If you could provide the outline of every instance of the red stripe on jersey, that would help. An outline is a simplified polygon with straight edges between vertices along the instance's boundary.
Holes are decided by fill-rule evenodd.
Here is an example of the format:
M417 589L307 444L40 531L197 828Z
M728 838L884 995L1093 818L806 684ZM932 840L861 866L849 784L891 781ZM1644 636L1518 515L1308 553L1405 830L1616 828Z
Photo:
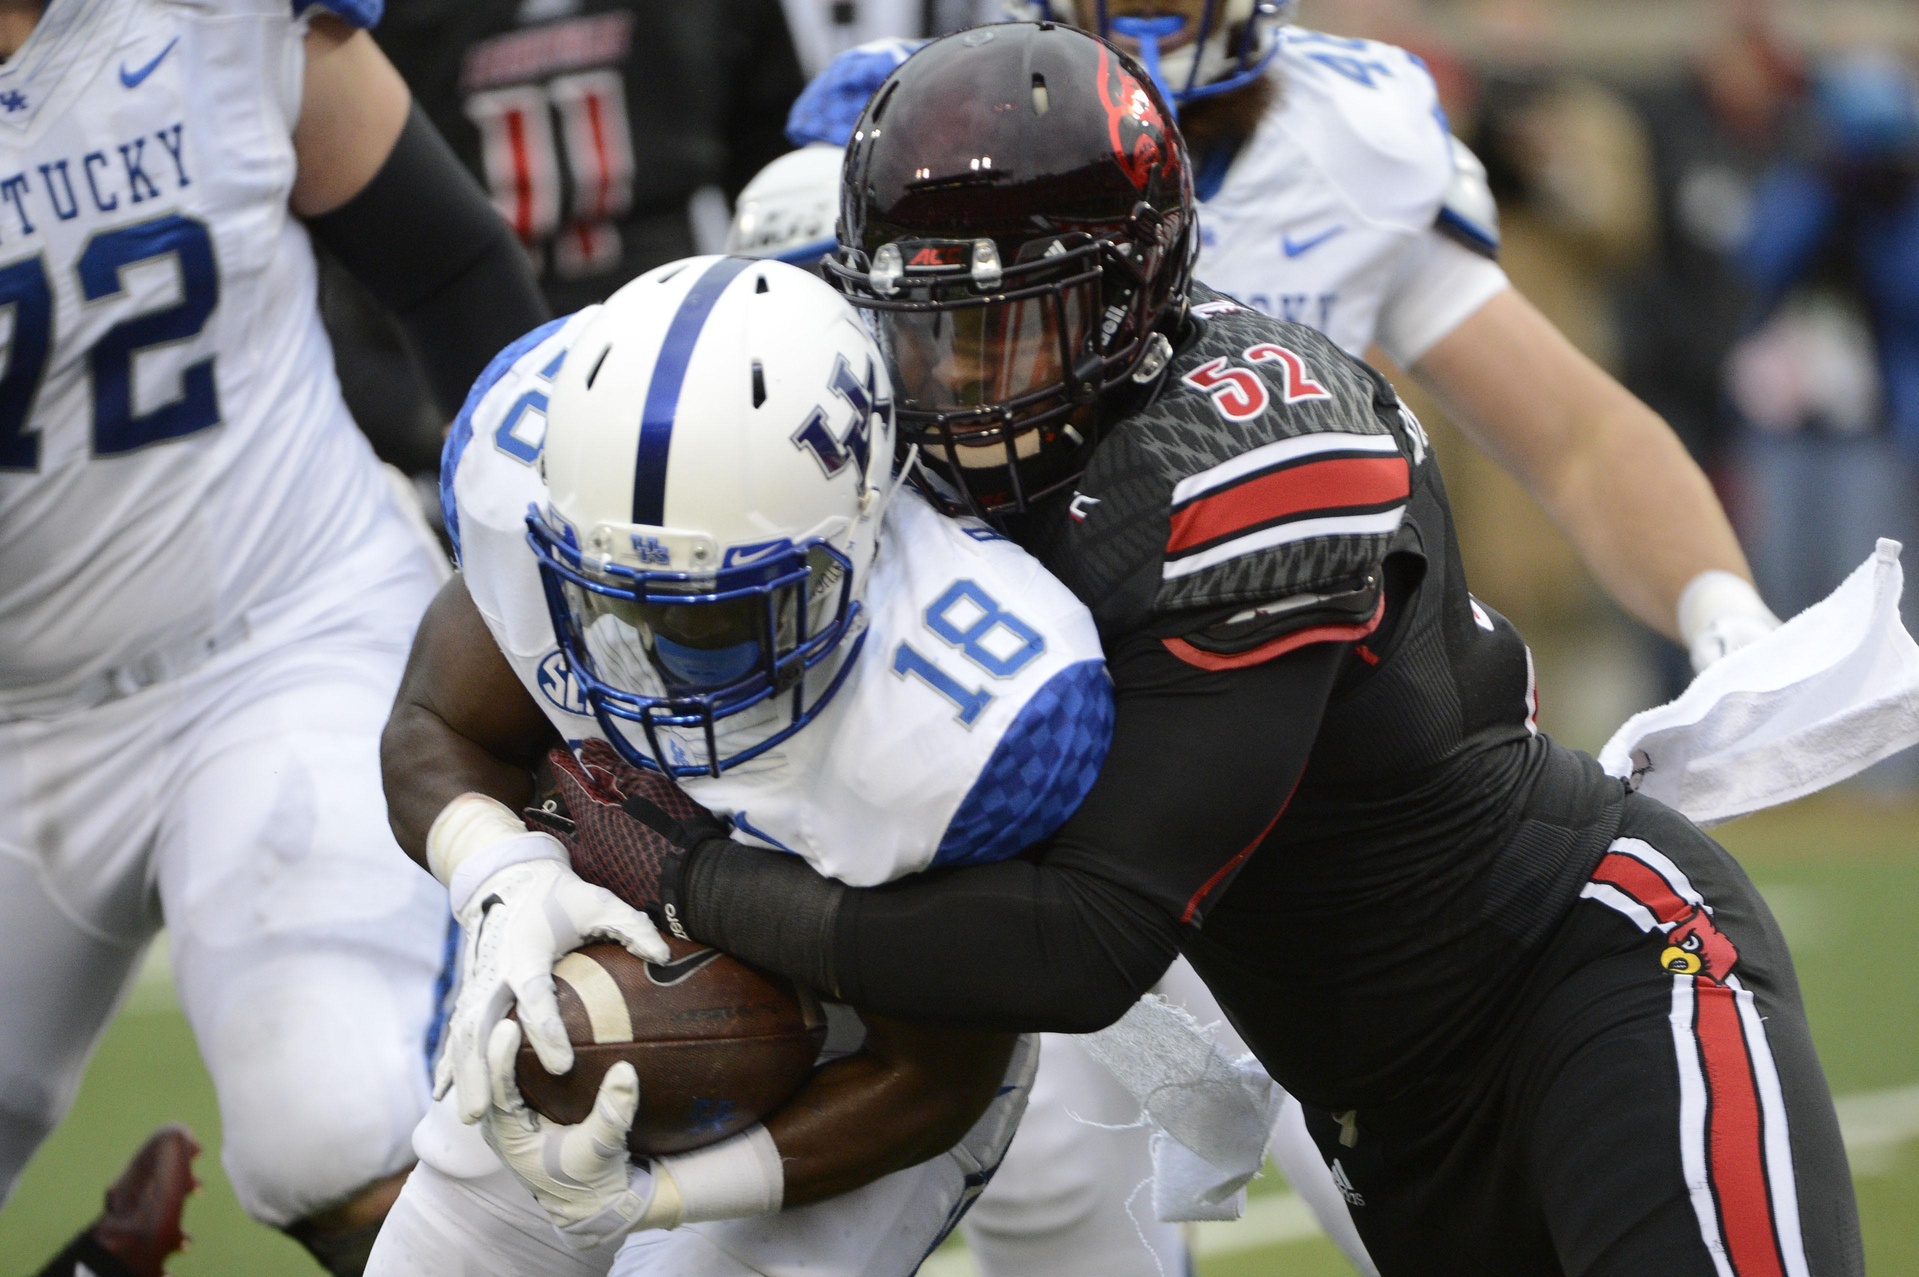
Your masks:
M1257 836L1203 883L1188 901L1180 917L1181 925L1189 923L1206 897L1240 865L1246 860L1267 837L1288 808L1304 773L1304 768L1296 778L1286 797L1273 817Z
M1197 499L1173 515L1167 553L1175 553L1261 525L1304 514L1403 501L1409 496L1409 468L1403 456L1381 456L1320 459L1266 474Z
M1704 978L1694 978L1695 1026L1708 1091L1707 1136L1708 1172L1721 1219L1722 1236L1736 1277L1784 1277L1766 1171L1760 1105L1756 1077L1733 989Z
M1693 915L1694 906L1676 894L1663 876L1640 860L1628 855L1612 852L1603 857L1591 880L1613 886L1645 907L1662 923L1674 926Z
M533 236L532 231L534 195L527 135L527 121L524 113L516 108L507 111L504 118L513 171L512 180L514 211L511 221L513 229L522 242L531 243Z
M1370 620L1356 625L1329 625L1310 628L1280 637L1243 652L1227 654L1207 652L1179 638L1162 639L1163 646L1181 661L1201 669L1212 671L1244 668L1264 663L1301 647L1320 642L1355 641L1367 637L1377 629L1383 618L1385 602L1383 595ZM1379 658L1373 655L1367 663L1376 664ZM1362 657L1369 655L1362 648Z

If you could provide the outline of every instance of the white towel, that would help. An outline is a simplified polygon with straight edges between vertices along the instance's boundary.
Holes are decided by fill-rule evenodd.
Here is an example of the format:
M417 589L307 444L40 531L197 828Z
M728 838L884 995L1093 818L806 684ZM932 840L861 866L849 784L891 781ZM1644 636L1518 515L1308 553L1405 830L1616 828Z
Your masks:
M1730 654L1701 673L1678 699L1629 718L1602 750L1598 759L1609 775L1633 779L1638 791L1670 805L1703 826L1714 824L1817 792L1919 741L1919 649L1900 621L1898 606L1903 584L1899 542L1881 538L1874 553L1829 596L1757 642Z
M1082 1039L1090 1055L1109 1068L1141 1106L1146 1118L1157 1130L1152 1141L1155 1214L1163 1221L1238 1219L1244 1208L1245 1185L1258 1173L1283 1094L1251 1055L1229 1056L1186 1010L1148 993L1115 1024Z

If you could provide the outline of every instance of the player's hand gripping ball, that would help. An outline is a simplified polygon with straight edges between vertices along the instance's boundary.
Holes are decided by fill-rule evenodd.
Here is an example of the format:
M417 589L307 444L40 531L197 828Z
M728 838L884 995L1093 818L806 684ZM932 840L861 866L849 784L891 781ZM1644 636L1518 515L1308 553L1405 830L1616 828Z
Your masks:
M794 1094L809 1074L825 1037L825 1020L816 1000L782 980L704 946L672 939L670 961L658 963L638 959L616 944L593 944L564 956L553 968L560 1014L573 1048L572 1070L557 1076L547 1070L531 1046L520 1046L516 1061L517 1088L531 1109L566 1126L584 1121L593 1108L608 1070L622 1061L632 1064L639 1080L639 1104L625 1143L635 1158L683 1152L724 1139L760 1121Z
M621 1061L632 1063L639 1081L639 1105L626 1145L636 1157L675 1153L712 1143L745 1129L784 1103L805 1081L825 1037L825 1021L816 999L787 982L704 946L668 935L670 954L665 961L646 961L616 944L594 944L564 955L552 968L560 1018L573 1051L568 1070L549 1069L529 1043L516 1052L517 1087L530 1109L562 1125L586 1120L608 1070ZM574 871L584 880L670 922L671 881L686 847L702 836L723 836L724 828L667 778L631 767L599 741L589 741L579 757L557 749L548 758L558 786L554 798L528 814L528 825L549 830L566 845Z

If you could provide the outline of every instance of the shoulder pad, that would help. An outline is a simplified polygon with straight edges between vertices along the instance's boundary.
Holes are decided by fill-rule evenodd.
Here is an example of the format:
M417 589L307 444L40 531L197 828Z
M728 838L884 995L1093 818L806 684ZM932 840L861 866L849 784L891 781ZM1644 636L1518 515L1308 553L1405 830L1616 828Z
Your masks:
M369 30L376 26L383 14L385 0L291 0L294 17L301 17L316 9L329 13L355 27Z
M790 109L786 125L786 137L796 148L820 141L845 147L869 99L887 77L927 41L902 39L882 39L862 44L840 54L805 87Z
M1456 137L1449 137L1453 166L1453 178L1444 194L1434 227L1469 248L1491 259L1496 259L1500 245L1500 236L1497 204L1490 190L1485 166L1472 151Z
M528 375L540 370L521 366L533 362L533 353L577 316L551 320L514 341L494 357L476 380L449 429L441 454L440 493L443 523L447 531L456 565L460 559L460 523L456 484L459 468L477 428L490 429L506 424L500 420L503 410L498 401ZM524 443L520 460L530 464L538 455L538 444ZM516 441L510 438L501 440L501 446L511 448ZM553 362L553 354L542 352L547 362Z
M1398 47L1374 41L1342 38L1290 27L1283 33L1279 60L1282 87L1275 120L1296 146L1307 152L1323 179L1336 188L1350 205L1369 220L1415 232L1429 228L1453 172L1448 125L1430 72L1420 58Z
M1200 334L1176 356L1156 398L1111 429L1067 507L1064 553L1047 553L1047 564L1087 601L1104 632L1215 625L1222 610L1315 596L1323 600L1353 595L1382 560L1406 516L1413 466L1425 456L1388 382L1313 329L1268 318L1196 287ZM1258 638L1270 639L1279 615L1261 615ZM1289 613L1310 624L1322 611L1308 606Z

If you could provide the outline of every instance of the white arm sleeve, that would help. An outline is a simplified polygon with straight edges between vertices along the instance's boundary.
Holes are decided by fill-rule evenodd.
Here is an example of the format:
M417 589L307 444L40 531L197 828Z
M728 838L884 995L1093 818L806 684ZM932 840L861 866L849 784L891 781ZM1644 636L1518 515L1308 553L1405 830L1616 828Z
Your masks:
M1436 230L1427 229L1407 247L1379 315L1375 340L1402 367L1408 368L1492 298L1511 285L1498 263L1470 250Z

